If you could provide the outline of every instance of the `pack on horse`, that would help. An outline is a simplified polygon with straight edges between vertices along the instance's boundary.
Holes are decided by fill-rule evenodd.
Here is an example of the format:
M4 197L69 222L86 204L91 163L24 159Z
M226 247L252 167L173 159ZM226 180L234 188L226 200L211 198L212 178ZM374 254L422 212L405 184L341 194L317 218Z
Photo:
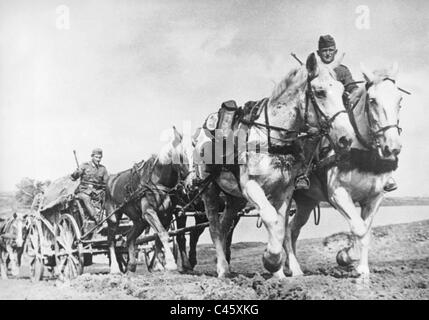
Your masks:
M254 205L259 212L260 217L268 232L268 241L266 250L263 255L263 261L265 268L278 278L284 278L283 266L284 262L283 244L287 222L286 212L293 193L295 178L305 166L307 159L302 159L301 155L302 143L309 143L310 139L299 139L303 137L314 137L327 136L332 143L335 150L348 149L353 131L342 102L343 85L336 80L332 69L321 64L313 52L308 58L305 66L291 71L287 76L275 89L272 95L262 107L262 112L254 118L246 121L240 119L235 125L246 132L246 149L237 156L241 161L229 168L233 170L219 170L213 175L212 164L199 163L200 177L207 180L202 195L210 225L210 233L217 252L217 269L218 277L225 277L229 272L228 245L227 236L237 218L237 212L243 209L247 201ZM226 195L226 208L223 214L219 216L219 195L221 189ZM207 141L200 134L196 148L200 153ZM309 126L316 130L308 130Z
M399 119L400 103L402 99L400 91L408 92L398 88L395 81L398 70L397 63L388 71L381 71L371 72L362 67L363 74L366 80L365 85L354 91L350 98L348 109L350 120L354 128L352 147L349 156L342 161L336 162L329 161L329 153L324 165L317 167L311 177L311 186L309 190L297 190L294 194L294 198L297 205L297 211L287 230L284 247L289 257L289 268L294 276L301 275L302 271L296 259L296 242L302 227L307 221L312 210L321 201L327 201L343 215L349 224L353 235L357 243L340 251L337 255L338 264L349 264L353 261L348 253L358 254L359 263L356 269L358 273L364 276L369 275L368 258L368 250L373 219L384 197L384 185L398 165L398 156L401 150ZM354 206L356 202L360 204L360 209Z
M170 270L176 270L177 266L174 257L168 244L168 234L166 230L171 221L174 207L171 198L170 193L175 191L176 186L180 183L190 186L192 181L193 163L193 149L190 137L182 136L174 127L169 133L169 142L164 146L159 154L152 156L135 167L115 175L110 176L107 185L105 207L107 216L111 215L108 220L108 241L110 257L110 273L119 273L119 267L115 251L115 236L119 222L123 214L127 215L132 221L133 225L127 235L127 241L129 256L128 270L136 271L135 242L138 236L147 228L152 228L158 235L157 245L162 244L166 260L165 269Z
M7 279L8 263L10 264L11 270L13 276L17 276L19 272L18 264L18 253L23 245L23 235L25 232L25 226L24 215L20 213L16 212L12 216L4 221L0 221L0 274L2 279Z

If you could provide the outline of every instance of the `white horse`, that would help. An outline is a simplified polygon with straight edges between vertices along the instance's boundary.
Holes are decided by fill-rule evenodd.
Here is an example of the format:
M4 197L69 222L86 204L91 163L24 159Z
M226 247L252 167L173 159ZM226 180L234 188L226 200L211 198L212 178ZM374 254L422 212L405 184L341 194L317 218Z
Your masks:
M381 70L372 72L361 66L363 74L366 80L366 84L353 92L350 98L349 116L355 131L350 157L347 161L339 163L328 169L323 167L310 176L311 186L309 190L297 190L293 196L297 205L297 211L287 229L284 247L288 253L289 261L289 268L294 276L302 275L302 271L296 259L296 242L302 227L306 223L313 208L321 201L329 201L345 218L349 224L352 234L357 241L357 245L341 250L337 256L338 264L351 264L353 256L360 253L360 259L356 271L364 277L370 274L368 263L368 251L373 219L383 199L385 192L383 188L389 178L397 167L399 154L401 150L399 119L400 103L402 99L400 91L395 83L398 67L396 62L389 71ZM360 210L354 206L356 202L360 204Z
M290 133L301 133L309 126L327 129L326 133L336 149L348 148L354 130L349 121L341 97L345 87L337 81L331 68L318 62L314 53L307 58L306 66L292 70L282 82L278 85L258 118L251 124L240 123L239 126L249 125L247 145L261 145L261 149L269 152L245 151L240 155L246 160L232 168L236 173L222 171L214 175L203 162L198 167L202 179L213 174L213 183L208 184L202 195L210 227L210 233L216 249L218 277L224 277L229 273L228 238L238 211L242 209L247 201L253 204L258 211L261 219L268 232L267 248L263 256L264 267L277 278L285 278L283 270L284 259L283 244L287 219L286 210L293 193L295 177L303 166L303 162L296 150L302 142ZM227 196L225 213L219 216L219 194L221 189ZM207 141L200 135L197 140L196 152L200 152Z

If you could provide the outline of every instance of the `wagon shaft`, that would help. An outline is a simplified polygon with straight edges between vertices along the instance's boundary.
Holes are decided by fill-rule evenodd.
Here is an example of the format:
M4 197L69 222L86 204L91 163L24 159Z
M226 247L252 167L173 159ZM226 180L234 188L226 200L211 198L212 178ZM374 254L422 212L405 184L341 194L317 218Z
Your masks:
M173 237L187 232L190 231L202 228L207 228L205 227L209 226L209 222L205 222L207 223L196 224L198 225L183 228L176 230L168 232L168 237ZM140 238L136 240L136 245L141 245L146 243L152 241L156 240L157 236L157 234L154 234Z

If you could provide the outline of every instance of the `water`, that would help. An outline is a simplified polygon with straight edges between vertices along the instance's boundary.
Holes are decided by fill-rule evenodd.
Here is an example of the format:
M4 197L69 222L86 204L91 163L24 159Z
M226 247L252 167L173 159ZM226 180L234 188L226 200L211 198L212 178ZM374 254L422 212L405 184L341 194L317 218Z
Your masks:
M302 229L299 239L318 238L325 237L338 232L349 232L349 227L346 221L339 212L331 208L321 208L321 218L318 227L314 223L313 213L308 222ZM380 208L374 219L373 226L379 226L392 224L405 223L429 219L429 206L388 206ZM267 233L264 227L258 228L256 226L257 218L249 217L241 219L234 232L233 243L240 242L267 242ZM208 227L200 237L199 244L208 243L212 243L208 229ZM195 223L191 217L188 221L188 225Z

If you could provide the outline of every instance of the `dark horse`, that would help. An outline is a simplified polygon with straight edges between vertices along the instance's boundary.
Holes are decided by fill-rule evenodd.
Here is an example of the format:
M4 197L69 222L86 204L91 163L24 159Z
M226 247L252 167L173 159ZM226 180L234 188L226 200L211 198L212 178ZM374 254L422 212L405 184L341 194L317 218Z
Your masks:
M18 267L18 251L22 248L23 242L23 229L25 228L24 217L21 213L15 212L12 217L11 217L5 221L0 221L0 274L2 279L7 279L7 273L8 265L8 260L11 266L12 275L17 276L19 272Z
M158 240L164 249L166 263L165 270L176 270L177 266L172 252L168 244L168 234L166 230L172 219L172 213L175 206L170 195L182 181L186 188L192 180L191 174L193 166L193 150L191 140L183 137L173 126L167 145L164 146L159 154L151 156L148 160L133 167L110 177L107 184L105 208L107 217L115 210L117 211L108 219L108 241L110 256L110 273L120 273L115 250L115 237L121 217L124 213L132 220L133 225L127 235L127 241L129 256L128 270L134 272L136 268L135 243L138 236L147 228L152 228L158 235ZM184 261L183 265L189 265L189 261Z

